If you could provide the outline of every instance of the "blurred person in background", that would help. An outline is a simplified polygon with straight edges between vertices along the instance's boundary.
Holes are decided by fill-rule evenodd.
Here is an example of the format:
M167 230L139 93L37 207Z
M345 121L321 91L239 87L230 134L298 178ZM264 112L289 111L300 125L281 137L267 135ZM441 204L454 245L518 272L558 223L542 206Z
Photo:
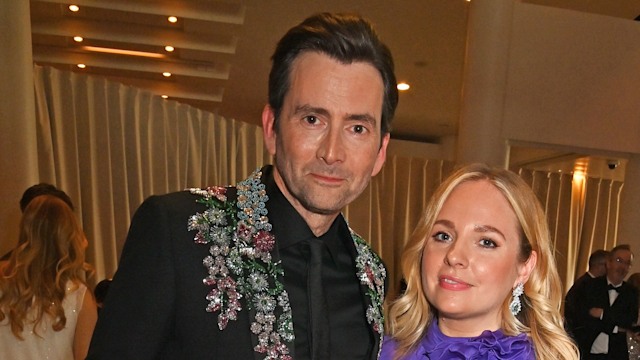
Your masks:
M84 359L97 318L96 305L91 291L87 291L86 277L91 268L85 261L85 252L88 242L71 207L58 197L51 195L39 195L29 202L22 215L18 245L12 252L8 260L0 262L0 350L3 359Z
M64 201L71 209L73 212L74 208L71 198L63 191L59 189L55 186L51 184L45 183L38 183L26 189L23 194L21 198L19 203L21 211L24 213L26 207L30 202L34 198L41 195L52 195L57 197ZM0 259L0 261L8 260L11 255L12 250L4 254Z
M629 353L629 360L636 360L640 359L640 314L639 317L636 321L634 325L627 333L627 341ZM640 298L640 273L638 272L628 276L627 283L634 287L638 293ZM640 299L638 306L640 309Z

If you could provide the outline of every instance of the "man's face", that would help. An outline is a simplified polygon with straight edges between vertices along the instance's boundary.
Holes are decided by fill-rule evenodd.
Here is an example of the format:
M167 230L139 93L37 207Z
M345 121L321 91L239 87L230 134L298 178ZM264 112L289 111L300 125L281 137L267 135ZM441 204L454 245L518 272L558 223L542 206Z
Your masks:
M268 105L263 113L263 124L266 146L275 159L275 179L284 195L302 215L309 214L335 215L358 196L368 184L370 178L379 172L384 162L389 138L388 134L381 138L381 116L383 100L383 83L379 72L368 63L358 62L343 64L326 55L314 52L302 53L294 62L290 74L290 86L283 103L276 133L273 129L274 113Z
M607 260L603 259L598 261L589 269L589 271L594 277L598 277L602 276L606 274L606 266Z
M623 249L619 249L610 255L607 261L607 277L610 282L615 285L622 283L622 282L627 275L632 263L633 258L632 253L628 250Z

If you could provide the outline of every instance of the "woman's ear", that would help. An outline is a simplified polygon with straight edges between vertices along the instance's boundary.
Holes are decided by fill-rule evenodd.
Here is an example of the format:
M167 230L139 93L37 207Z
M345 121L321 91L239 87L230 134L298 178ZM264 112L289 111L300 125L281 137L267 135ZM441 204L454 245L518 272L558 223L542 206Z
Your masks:
M519 265L518 273L518 277L513 285L513 289L519 283L524 284L527 282L532 272L536 265L537 261L537 251L532 251L529 257L523 264Z

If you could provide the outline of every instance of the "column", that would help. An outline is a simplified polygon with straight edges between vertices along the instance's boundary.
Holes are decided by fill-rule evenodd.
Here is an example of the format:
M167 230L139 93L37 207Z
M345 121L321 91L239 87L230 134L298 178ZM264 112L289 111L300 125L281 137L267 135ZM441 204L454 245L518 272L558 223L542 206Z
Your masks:
M0 52L0 66L2 70L0 78L0 200L0 252L0 256L14 247L17 242L20 215L19 200L24 190L38 181L37 146L35 119L35 104L33 80L33 68L29 0L0 1L0 42L4 50Z
M505 139L501 136L508 61L508 56L514 4L514 0L473 0L470 4L467 35L467 44L462 91L461 115L457 147L457 163L484 162L496 166L508 167L507 146Z

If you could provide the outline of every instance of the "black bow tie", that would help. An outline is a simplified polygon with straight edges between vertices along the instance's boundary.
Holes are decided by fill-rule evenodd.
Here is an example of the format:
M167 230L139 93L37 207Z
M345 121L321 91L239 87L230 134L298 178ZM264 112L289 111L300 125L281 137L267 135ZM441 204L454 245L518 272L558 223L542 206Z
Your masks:
M608 290L616 290L614 291L619 292L619 285L618 287L614 286L611 284L608 285Z

